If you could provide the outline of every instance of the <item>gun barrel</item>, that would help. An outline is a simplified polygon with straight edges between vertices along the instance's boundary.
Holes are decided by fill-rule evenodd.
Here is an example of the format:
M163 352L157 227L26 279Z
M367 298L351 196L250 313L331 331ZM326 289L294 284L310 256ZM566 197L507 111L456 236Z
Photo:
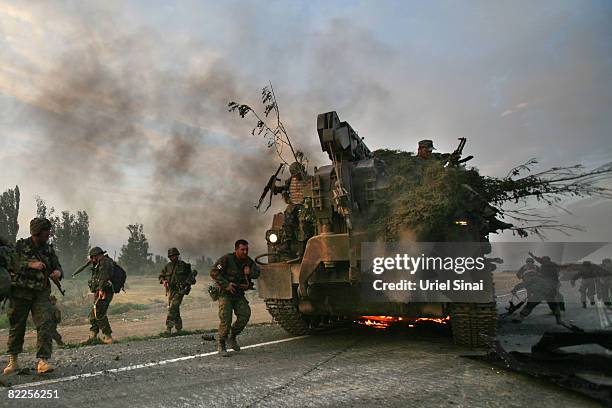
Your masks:
M83 265L76 270L72 275L73 277L80 273L88 267L91 263L89 260L88 262Z

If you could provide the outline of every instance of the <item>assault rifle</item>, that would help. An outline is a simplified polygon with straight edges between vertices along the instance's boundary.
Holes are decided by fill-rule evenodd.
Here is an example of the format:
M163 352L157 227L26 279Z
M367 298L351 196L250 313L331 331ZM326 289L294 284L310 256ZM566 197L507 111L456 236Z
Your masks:
M258 211L261 206L266 196L270 192L270 196L268 204L264 212L265 212L270 208L272 200L273 191L271 191L276 181L281 181L278 179L278 175L284 166L285 164L281 163L275 173L271 176L262 193L259 199L258 203L255 207Z

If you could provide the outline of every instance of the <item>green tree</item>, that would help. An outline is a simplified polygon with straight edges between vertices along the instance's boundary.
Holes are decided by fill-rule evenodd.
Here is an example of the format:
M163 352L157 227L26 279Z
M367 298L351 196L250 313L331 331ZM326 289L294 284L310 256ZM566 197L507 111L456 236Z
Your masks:
M143 274L150 269L153 263L152 258L151 260L152 255L149 251L149 244L144 232L142 224L131 224L126 227L129 232L128 242L122 246L118 261L130 274Z
M37 216L47 218L52 222L54 234L50 242L53 244L64 270L68 271L72 271L82 265L88 254L90 246L89 215L84 210L71 213L68 211L62 211L61 215L55 216L55 207L49 207L45 200L36 195Z
M19 229L18 219L20 199L20 192L18 186L13 189L9 189L0 195L0 236L5 237L10 242L14 243Z

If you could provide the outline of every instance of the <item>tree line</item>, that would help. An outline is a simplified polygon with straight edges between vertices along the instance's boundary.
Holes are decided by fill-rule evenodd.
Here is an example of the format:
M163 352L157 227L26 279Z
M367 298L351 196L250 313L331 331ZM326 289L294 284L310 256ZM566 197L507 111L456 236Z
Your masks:
M86 261L91 246L90 241L90 221L88 213L84 210L56 212L55 208L48 205L46 201L40 197L36 195L36 216L49 219L52 224L53 234L50 241L53 245L65 272L69 273L75 270ZM136 223L127 226L128 236L127 242L121 248L117 262L125 268L129 274L140 275L156 275L169 260L164 256L149 252L149 243L144 231L143 224ZM15 243L19 229L18 221L20 206L20 197L19 186L14 187L0 194L0 236L6 239L11 243ZM195 259L194 266L200 273L205 274L213 264L212 258L203 255Z

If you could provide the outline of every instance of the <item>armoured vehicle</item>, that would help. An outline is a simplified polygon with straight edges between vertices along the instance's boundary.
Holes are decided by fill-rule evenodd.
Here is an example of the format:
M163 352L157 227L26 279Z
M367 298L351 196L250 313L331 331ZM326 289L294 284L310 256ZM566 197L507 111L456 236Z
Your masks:
M385 163L374 155L348 123L341 122L335 111L317 115L317 130L322 150L327 153L332 163L314 169L314 174L301 176L303 201L297 214L288 200L290 210L274 215L272 225L266 234L268 252L256 258L262 270L258 283L259 296L263 298L272 317L287 331L296 335L306 334L323 325L360 316L383 315L410 318L450 318L453 336L457 344L480 347L485 339L480 334L494 335L497 315L492 293L490 302L482 303L429 302L403 303L394 301L382 302L369 302L363 298L361 288L364 283L360 262L361 243L373 239L368 232L368 213L376 203L376 193L390 187ZM488 244L487 236L477 224L449 221L450 225L445 239L451 241L481 241L486 248ZM292 228L297 228L302 232L288 238L286 228L288 217L299 217L301 222L308 218L301 213L305 211L312 221L311 232L304 237L304 226L296 227L296 219L291 220Z

